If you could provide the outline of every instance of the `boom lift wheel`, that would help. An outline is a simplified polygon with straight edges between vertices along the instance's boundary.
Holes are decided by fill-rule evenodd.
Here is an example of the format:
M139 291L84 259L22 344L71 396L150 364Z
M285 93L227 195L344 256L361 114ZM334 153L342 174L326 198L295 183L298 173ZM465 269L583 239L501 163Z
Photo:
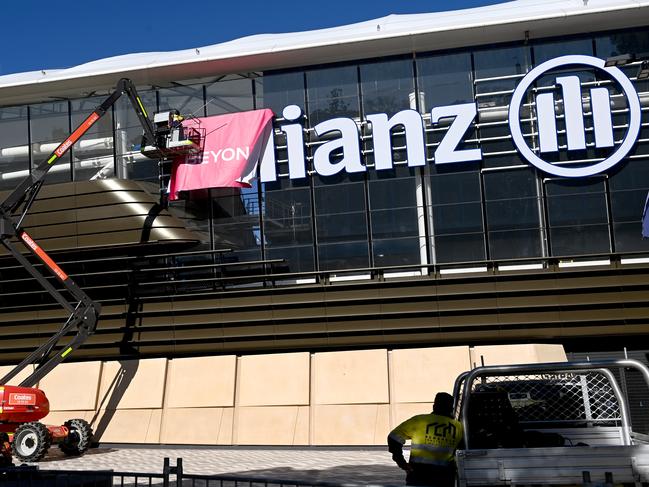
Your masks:
M45 425L39 422L29 422L21 425L16 429L13 440L12 447L13 454L21 461L26 462L35 462L41 460L47 452L51 443L51 437L50 433Z
M92 440L93 432L88 422L82 419L72 419L63 423L69 430L68 437L62 442L59 445L60 450L66 455L71 456L81 455L88 449Z

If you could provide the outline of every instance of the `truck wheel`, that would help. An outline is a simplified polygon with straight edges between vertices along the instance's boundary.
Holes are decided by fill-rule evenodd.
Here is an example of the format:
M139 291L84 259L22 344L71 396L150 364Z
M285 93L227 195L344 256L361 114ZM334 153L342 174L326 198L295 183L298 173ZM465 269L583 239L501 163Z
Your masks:
M93 432L88 422L82 419L72 419L63 423L69 430L68 437L58 445L60 449L65 455L72 456L82 455L89 447L92 440Z
M47 452L51 443L51 436L46 426L39 422L30 422L23 424L16 429L12 444L12 452L20 461L27 462L35 462L41 460Z

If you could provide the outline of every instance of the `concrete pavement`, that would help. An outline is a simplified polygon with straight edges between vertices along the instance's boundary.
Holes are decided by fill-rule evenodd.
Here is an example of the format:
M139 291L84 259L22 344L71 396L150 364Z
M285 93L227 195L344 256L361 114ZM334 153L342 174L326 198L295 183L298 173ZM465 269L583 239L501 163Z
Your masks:
M183 458L184 473L208 475L218 474L304 481L319 481L368 485L404 485L404 474L393 462L386 448L326 448L247 448L243 447L223 448L113 448L103 447L89 450L84 456L75 458L65 457L56 447L52 447L47 456L38 464L42 470L111 470L123 472L162 473L164 457L169 457L172 466L176 464L176 458Z

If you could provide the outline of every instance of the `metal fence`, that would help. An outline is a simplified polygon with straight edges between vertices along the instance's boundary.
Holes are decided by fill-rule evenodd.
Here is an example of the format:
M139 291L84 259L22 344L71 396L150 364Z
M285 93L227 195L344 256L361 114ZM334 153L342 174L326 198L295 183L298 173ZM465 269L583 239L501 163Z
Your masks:
M171 465L169 458L165 458L162 473L123 472L115 471L47 470L34 466L24 466L0 469L0 485L8 487L143 487L151 486L164 487L361 487L361 484L347 483L338 483L315 481L224 475L189 474L184 472L182 458L178 458L175 465ZM397 487L393 485L381 484L381 487ZM363 487L372 487L371 484L362 484Z

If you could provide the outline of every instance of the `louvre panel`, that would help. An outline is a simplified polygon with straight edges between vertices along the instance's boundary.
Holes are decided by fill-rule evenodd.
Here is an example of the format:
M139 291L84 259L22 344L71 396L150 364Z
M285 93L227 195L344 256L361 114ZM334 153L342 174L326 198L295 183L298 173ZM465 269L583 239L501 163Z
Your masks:
M146 218L157 203L153 196L146 192L140 184L134 181L111 179L50 185L45 186L34 203L24 223L24 229L47 251L56 251L89 247L131 245L138 245L142 243L143 235L148 234L145 242L176 241L195 243L199 240L197 236L185 229L184 224L165 210L149 223ZM1 248L0 255L7 255L6 249ZM0 198L6 197L7 193L2 191Z
M203 260L219 283L205 282L199 290L182 282L185 269L170 257L130 255L115 247L76 260L69 252L53 255L88 293L104 305L96 334L74 356L81 359L125 357L129 354L174 356L208 353L240 353L252 351L309 350L369 346L476 344L539 340L559 342L580 349L589 346L582 341L603 337L619 341L625 339L632 343L649 331L649 307L646 302L649 288L649 266L621 266L615 262L609 267L565 269L549 266L545 269L512 274L489 271L477 275L441 276L436 272L404 282L375 278L331 284L326 278L317 284L281 286L273 282L272 276L263 274L263 265L255 269L250 288L237 287L242 279L223 270L206 254ZM4 326L0 329L0 346L7 352L2 359L5 364L14 361L50 337L68 318L9 257L0 260L0 309ZM199 267L191 271L200 271L201 258L193 258Z

